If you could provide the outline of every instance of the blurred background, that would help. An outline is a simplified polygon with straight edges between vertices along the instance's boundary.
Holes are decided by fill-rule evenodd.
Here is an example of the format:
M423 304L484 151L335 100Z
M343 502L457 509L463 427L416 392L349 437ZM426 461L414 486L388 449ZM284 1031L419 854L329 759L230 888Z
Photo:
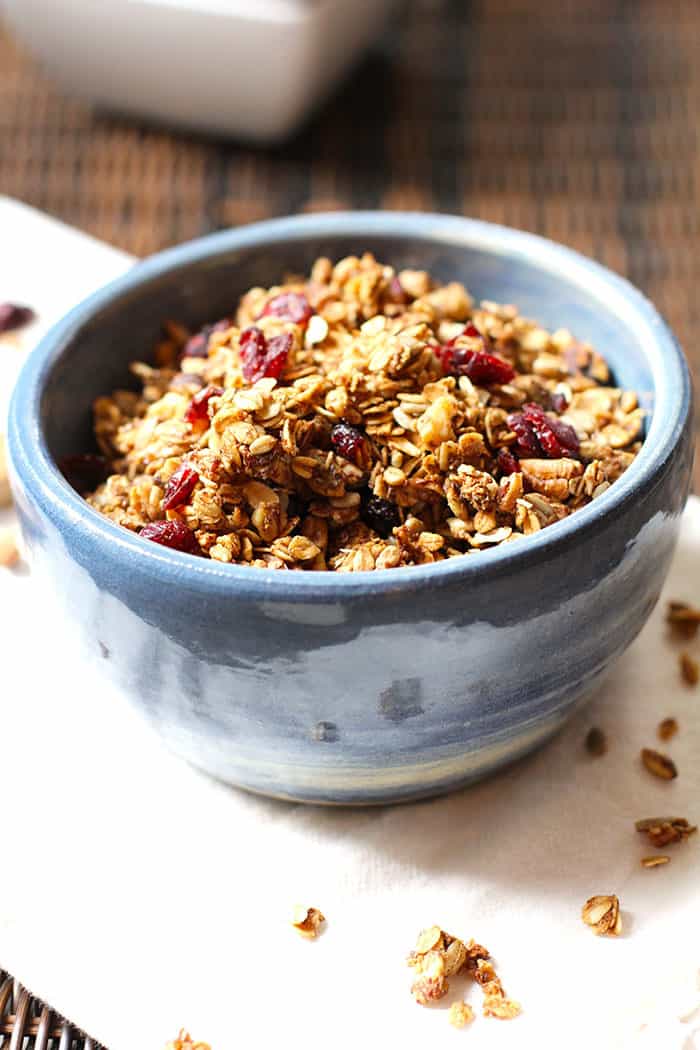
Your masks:
M357 47L354 69L289 139L275 145L246 144L229 136L167 130L138 118L109 115L72 95L30 53L19 7L43 27L41 8L79 7L87 0L7 0L6 17L0 24L0 192L18 198L139 256L212 230L277 215L341 208L419 209L460 213L532 230L575 247L625 275L647 292L670 320L699 376L700 353L695 336L699 315L700 94L700 2L690 0L406 0ZM184 63L168 36L154 32L147 42L154 56L153 83L162 88L165 68L180 92L206 75L208 64L193 52L195 65ZM256 0L256 13L271 3L280 19L317 15L327 0ZM228 8L221 0L90 0L94 4L183 8ZM339 42L317 34L306 62L311 76ZM280 46L269 37L275 67L285 69L285 37ZM364 0L346 0L356 22L367 14ZM235 104L239 67L233 58L228 75ZM267 90L274 78L269 65L254 90ZM10 18L26 40L21 46L10 31ZM99 65L103 43L95 41L93 59ZM289 35L289 63L299 61ZM239 10L244 0L231 0L229 8ZM50 30L55 37L62 29L60 20Z

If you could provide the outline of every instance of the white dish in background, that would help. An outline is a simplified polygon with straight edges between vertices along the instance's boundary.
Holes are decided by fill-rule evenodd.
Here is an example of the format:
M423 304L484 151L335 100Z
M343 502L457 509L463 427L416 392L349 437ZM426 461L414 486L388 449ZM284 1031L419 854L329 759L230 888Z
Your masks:
M21 41L40 59L48 72L72 91L108 108L171 124L263 142L275 142L289 135L328 92L383 27L397 0L0 0L7 19Z

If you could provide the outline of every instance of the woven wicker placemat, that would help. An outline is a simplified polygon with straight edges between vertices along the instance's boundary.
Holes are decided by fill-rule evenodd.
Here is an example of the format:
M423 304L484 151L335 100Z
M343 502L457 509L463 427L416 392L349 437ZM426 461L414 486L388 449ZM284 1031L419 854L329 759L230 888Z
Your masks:
M349 207L428 209L462 213L531 230L573 246L627 276L645 290L667 316L684 345L696 378L700 380L700 345L694 337L699 311L700 148L697 128L700 111L700 4L693 0L412 0L373 52L325 109L289 145L267 150L174 134L99 114L61 94L0 30L0 189L128 251L141 255L221 227L281 214ZM700 460L698 456L695 490L700 491Z

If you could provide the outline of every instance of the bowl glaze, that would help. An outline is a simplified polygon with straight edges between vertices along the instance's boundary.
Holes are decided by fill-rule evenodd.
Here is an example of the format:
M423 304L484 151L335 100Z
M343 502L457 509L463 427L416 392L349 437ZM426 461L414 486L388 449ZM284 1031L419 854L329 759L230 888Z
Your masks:
M481 777L547 740L586 696L638 633L657 600L673 553L691 472L691 386L683 354L654 307L626 281L574 252L529 234L456 217L376 212L320 215L266 222L211 236L155 256L82 303L51 331L27 361L12 400L9 431L13 484L23 530L37 568L51 580L75 628L76 640L108 656L103 665L176 753L220 779L257 792L289 799L329 803L376 803L426 796ZM530 538L462 559L377 573L284 573L217 564L152 545L98 515L65 483L54 462L64 455L90 447L91 401L126 380L128 361L148 354L165 317L196 325L225 313L250 285L272 285L284 272L304 270L319 253L335 257L367 250L399 267L427 268L439 278L463 280L475 296L513 303L548 327L566 326L607 355L619 384L634 389L650 412L646 442L630 470L594 503Z

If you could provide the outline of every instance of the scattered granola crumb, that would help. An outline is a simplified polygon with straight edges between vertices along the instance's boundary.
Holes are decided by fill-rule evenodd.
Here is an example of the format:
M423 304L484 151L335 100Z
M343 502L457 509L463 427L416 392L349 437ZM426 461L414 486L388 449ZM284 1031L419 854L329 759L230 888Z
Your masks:
M29 307L9 302L2 302L0 305L0 334L16 330L30 323L36 316L34 311Z
M316 908L297 905L294 910L292 921L292 925L296 928L301 935L309 939L315 939L318 935L320 928L325 921L325 916Z
M211 1050L210 1044L202 1042L194 1042L189 1034L182 1028L177 1038L173 1041L167 1043L165 1050Z
M654 868L669 863L671 858L667 855L656 854L656 855L648 856L641 859L641 865L645 868Z
M588 899L582 909L582 920L592 928L597 935L617 936L621 933L622 927L619 900L616 895L597 895Z
M506 998L503 988L486 948L471 939L465 942L447 933L438 926L433 926L421 931L418 937L416 947L407 958L408 965L415 969L417 976L410 992L421 1006L445 997L449 989L447 977L464 972L481 986L484 995L483 1008L484 1015L503 1019L515 1017L522 1011L519 1004ZM462 1027L474 1018L473 1010L464 1002L455 1002L450 1009L450 1021L457 1027Z
M592 756L599 757L605 754L607 750L607 739L605 734L599 727L593 727L588 732L585 739L585 746L588 753Z
M690 824L685 818L672 817L643 818L635 822L635 827L638 832L645 834L652 845L657 848L662 848L670 844L686 840L689 836L697 831L697 827Z
M680 667L682 676L685 682L691 686L696 686L700 680L700 664L686 652L680 653Z
M667 717L660 722L657 728L657 733L660 739L665 741L673 737L678 731L678 723L676 719L672 717Z
M455 1028L462 1028L473 1021L475 1016L472 1008L466 1002L460 1001L452 1004L449 1009L448 1016L449 1021Z
M692 639L697 633L700 626L700 610L684 602L671 601L668 606L667 621L676 635L686 639Z
M655 776L662 779L670 780L676 778L678 774L675 764L671 758L653 749L647 748L643 748L641 752L641 759L646 769Z
M14 530L10 528L0 529L0 566L7 568L11 568L15 566L19 559L19 552L16 541Z

